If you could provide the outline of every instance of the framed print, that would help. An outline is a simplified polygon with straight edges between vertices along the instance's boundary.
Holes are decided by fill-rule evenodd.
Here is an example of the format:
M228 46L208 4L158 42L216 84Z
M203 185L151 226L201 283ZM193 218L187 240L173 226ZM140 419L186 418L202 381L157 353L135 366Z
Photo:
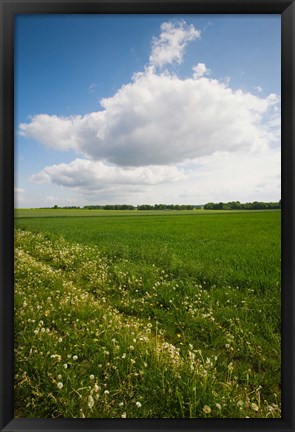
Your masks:
M123 430L294 431L294 99L294 1L172 1L52 1L0 0L1 36L1 431L118 431Z

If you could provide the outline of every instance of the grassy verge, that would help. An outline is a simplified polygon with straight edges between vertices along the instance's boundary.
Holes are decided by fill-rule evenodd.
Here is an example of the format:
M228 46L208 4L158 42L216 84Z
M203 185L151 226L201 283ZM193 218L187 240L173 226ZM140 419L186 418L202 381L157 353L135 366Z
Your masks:
M177 418L222 417L228 418L249 417L280 417L280 290L277 282L271 285L266 296L249 285L242 288L228 284L223 286L201 283L193 278L177 276L158 261L145 260L144 267L141 261L105 252L98 246L70 241L53 234L34 233L16 229L15 248L15 344L16 352L15 389L16 417L97 417Z

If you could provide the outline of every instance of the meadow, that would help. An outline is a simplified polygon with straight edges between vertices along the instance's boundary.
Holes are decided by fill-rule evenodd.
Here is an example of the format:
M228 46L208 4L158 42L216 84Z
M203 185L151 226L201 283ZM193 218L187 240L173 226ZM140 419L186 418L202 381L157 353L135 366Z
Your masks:
M171 418L232 418L249 417L269 418L281 416L280 401L280 323L281 293L280 280L281 256L280 211L170 211L131 211L22 209L16 211L15 232L15 416L20 417Z

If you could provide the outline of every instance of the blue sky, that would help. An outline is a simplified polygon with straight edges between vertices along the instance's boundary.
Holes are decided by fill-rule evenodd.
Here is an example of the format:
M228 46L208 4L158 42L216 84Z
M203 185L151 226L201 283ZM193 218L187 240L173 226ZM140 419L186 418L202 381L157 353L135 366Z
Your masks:
M176 15L24 15L16 17L15 32L15 133L16 161L15 167L16 207L31 207L117 203L141 204L146 203L187 203L200 204L210 201L230 201L279 200L280 193L280 15L274 15Z

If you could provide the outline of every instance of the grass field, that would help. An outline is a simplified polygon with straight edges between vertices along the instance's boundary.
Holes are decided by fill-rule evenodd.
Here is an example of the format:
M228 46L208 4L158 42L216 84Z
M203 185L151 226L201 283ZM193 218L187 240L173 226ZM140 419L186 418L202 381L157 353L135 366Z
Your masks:
M15 331L16 361L15 390L16 417L138 417L142 418L257 417L280 417L280 211L219 212L215 211L160 212L22 209L16 212L15 261Z

